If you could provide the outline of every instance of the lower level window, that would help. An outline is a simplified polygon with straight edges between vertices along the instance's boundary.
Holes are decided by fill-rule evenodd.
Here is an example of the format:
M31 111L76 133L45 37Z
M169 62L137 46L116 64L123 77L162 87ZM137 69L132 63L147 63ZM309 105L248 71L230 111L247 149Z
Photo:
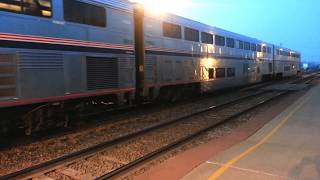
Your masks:
M216 78L224 78L225 76L225 68L216 68Z
M273 70L273 64L271 63L269 63L269 72L272 72Z
M284 71L290 71L291 69L291 67L289 66L285 66L284 69Z
M208 72L209 76L209 79L214 79L214 69L213 68L209 68Z
M235 77L235 68L228 68L227 71L227 77Z
M249 68L249 64L243 64L243 74L248 74L250 69Z

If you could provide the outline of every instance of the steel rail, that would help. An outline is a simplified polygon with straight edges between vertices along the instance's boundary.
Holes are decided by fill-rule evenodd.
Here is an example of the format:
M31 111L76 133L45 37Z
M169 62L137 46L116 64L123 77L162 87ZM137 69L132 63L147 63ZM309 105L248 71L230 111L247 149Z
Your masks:
M164 127L169 126L185 119L193 117L210 111L222 109L226 107L246 100L249 98L253 98L257 96L265 93L270 91L263 91L257 92L252 94L237 98L236 100L232 100L217 106L212 106L191 114L173 120L162 122L163 123L158 123L147 128L125 135L119 137L109 141L101 143L97 145L57 158L40 164L23 169L19 171L8 174L0 177L0 180L11 179L24 179L31 178L39 174L43 174L51 171L57 169L57 167L65 166L71 164L77 160L82 159L105 150L106 149L120 143L125 142L129 140L145 134Z
M265 101L260 102L253 106L235 114L225 119L223 119L216 123L212 125L198 131L192 134L172 143L161 148L148 154L147 155L140 158L127 164L96 179L96 180L111 179L115 178L131 169L132 169L138 165L155 158L163 154L184 144L195 138L224 123L242 115L275 99L290 93L290 91L282 91L284 92L280 92L271 98Z
M117 144L128 141L132 139L161 128L174 124L189 118L203 114L207 112L215 110L219 110L257 96L271 91L262 91L247 95L230 101L217 106L212 106L191 114L169 121L158 123L142 130L127 134L106 142L66 155L25 169L5 175L0 177L0 180L9 179L26 179L34 177L57 169L60 167L66 166L75 162L80 159L83 159L103 151ZM136 160L113 171L97 179L111 178L117 176L127 170L132 168L137 165L158 155L180 145L189 140L194 138L224 122L239 116L268 102L276 98L284 95L289 93L289 91L282 91L282 92L271 98L266 101L261 102L256 105L249 108L241 112L237 113L226 119L220 121L216 124L199 131L178 141L168 145L141 158Z

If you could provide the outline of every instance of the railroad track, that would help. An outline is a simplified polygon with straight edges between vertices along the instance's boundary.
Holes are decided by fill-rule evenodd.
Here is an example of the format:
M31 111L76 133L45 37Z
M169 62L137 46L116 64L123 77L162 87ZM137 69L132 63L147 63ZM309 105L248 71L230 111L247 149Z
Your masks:
M96 146L73 153L35 166L0 177L0 179L42 179L49 178L48 174L53 173L55 177L68 177L72 179L111 179L145 161L177 147L202 134L224 122L239 116L276 98L278 98L290 92L287 91L263 91L261 92L257 92L217 106L209 107L200 111L177 119L156 124L140 131L128 134L114 140L102 143ZM119 147L129 146L133 144L144 144L145 139L170 139L159 146L137 156L132 160L123 160L115 158L110 153L118 154L114 151L121 150ZM85 164L87 160L96 159L112 161L117 165L105 171L106 173L95 174L81 171L78 170L81 163ZM177 127L182 130L188 130L189 127L197 127L190 131L185 131L186 133L176 137L172 138ZM122 152L119 154L129 154L132 152ZM161 137L155 137L160 134L165 134ZM136 143L141 140L143 142ZM134 148L128 148L129 150Z

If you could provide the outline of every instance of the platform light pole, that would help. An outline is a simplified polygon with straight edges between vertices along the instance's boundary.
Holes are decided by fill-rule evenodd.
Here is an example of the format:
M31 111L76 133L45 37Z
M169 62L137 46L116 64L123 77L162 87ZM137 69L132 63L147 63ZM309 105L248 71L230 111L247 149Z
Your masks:
M145 53L144 32L144 9L143 5L136 3L134 3L134 34L135 54L135 59L136 79L136 92L135 94L137 103L140 104L143 102L144 93L145 87Z

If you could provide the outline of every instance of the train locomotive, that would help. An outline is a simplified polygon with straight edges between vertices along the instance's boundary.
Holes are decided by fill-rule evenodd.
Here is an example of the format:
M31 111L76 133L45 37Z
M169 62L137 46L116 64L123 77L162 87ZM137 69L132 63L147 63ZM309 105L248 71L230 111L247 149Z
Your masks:
M54 119L58 111L63 115L63 124L67 126L73 113L89 108L106 108L112 106L118 106L129 105L144 101L156 101L160 99L170 100L188 94L205 93L220 89L240 86L260 82L267 78L295 76L300 72L300 53L286 48L211 26L178 16L169 14L156 15L143 9L141 5L135 4L125 0L0 0L0 132L5 133L16 127L24 128L27 134L37 131L50 120Z

